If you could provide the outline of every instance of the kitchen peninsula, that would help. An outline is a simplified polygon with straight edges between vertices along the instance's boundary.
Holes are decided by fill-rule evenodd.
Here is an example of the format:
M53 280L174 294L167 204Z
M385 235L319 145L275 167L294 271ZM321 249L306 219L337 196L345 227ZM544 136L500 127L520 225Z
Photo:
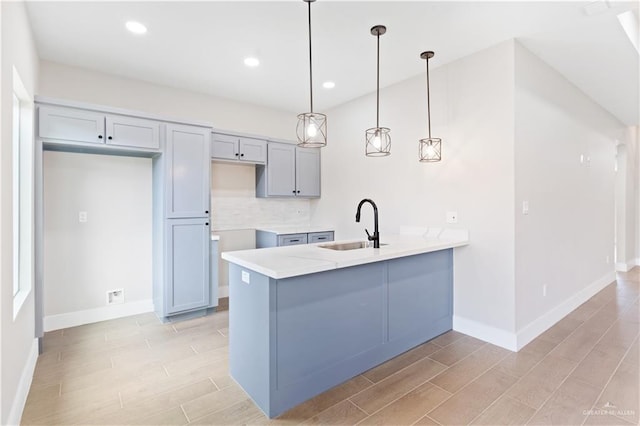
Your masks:
M453 248L469 244L467 231L442 232L437 238L417 236L391 236L383 238L380 248L366 247L348 250L345 242L300 245L222 253L222 258L229 262L230 304L230 374L269 417L274 417L302 402L344 381L445 332L452 328Z

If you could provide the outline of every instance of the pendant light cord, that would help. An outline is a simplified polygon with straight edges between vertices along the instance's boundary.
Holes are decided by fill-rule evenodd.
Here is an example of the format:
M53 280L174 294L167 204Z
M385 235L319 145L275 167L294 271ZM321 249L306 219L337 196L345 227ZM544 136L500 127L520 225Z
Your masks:
M431 138L431 133L430 112L430 93L429 72L429 59L427 56L426 63L426 68L427 90L427 96L428 118L428 136L430 140Z
M310 80L310 112L313 113L313 84L312 51L311 28L311 2L308 2L308 17L309 39L309 56L310 74L309 72L310 77L309 82Z
M380 67L380 34L378 30L377 39L377 87L376 96L377 94L376 100L377 104L376 111L376 127L379 128L379 97L380 75L380 71L379 73Z

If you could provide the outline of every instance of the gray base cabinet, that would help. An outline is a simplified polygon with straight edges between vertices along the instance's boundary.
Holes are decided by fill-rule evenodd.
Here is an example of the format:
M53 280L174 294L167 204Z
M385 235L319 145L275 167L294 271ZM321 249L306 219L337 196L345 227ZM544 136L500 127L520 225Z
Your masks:
M165 264L166 272L164 306L164 314L169 315L208 307L211 303L210 296L210 266L209 262L210 234L208 219L173 219L166 221L165 253L167 258Z
M229 269L230 295L229 325L230 329L229 364L230 374L267 416L273 417L327 390L451 329L453 305L453 258L451 249L282 279L274 279L232 263ZM445 366L435 366L438 371L444 370Z
M260 230L256 230L256 248L263 248L287 246L302 244L327 242L334 240L334 232L332 231L313 232L307 233L281 234Z
M321 193L320 174L320 150L316 148L300 148L292 144L269 142L267 146L267 165L256 167L256 196L262 198L273 197L286 198L290 197L309 198L319 198Z

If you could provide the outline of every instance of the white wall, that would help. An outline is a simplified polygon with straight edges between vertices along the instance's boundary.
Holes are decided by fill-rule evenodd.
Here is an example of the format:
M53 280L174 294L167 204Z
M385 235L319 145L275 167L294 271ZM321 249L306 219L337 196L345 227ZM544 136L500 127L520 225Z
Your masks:
M27 298L15 319L13 311L13 261L12 242L13 238L12 201L12 110L11 106L13 85L12 69L14 65L31 97L37 92L38 72L38 60L23 2L0 2L1 55L0 64L0 102L1 106L0 127L0 215L0 366L1 383L0 388L0 424L14 424L19 422L29 388L37 354L37 347L34 331L34 301L33 290Z
M255 197L255 166L219 162L213 161L211 168L211 199L212 209L211 214L212 232L220 236L219 249L219 254L225 251L241 250L255 248L255 228L263 226L278 225L304 226L310 224L310 201L306 199L268 199ZM228 297L228 263L219 257L218 266L219 297Z
M637 249L638 228L640 228L640 220L638 206L638 192L640 185L640 175L637 163L638 153L638 138L637 140L638 126L627 128L625 133L626 159L627 172L625 176L626 183L625 204L626 213L625 224L625 231L627 235L625 241L625 256L624 260L626 269L631 269L636 263L636 259L640 256L640 252Z
M206 95L115 76L42 60L39 95L154 113L165 117L210 123L217 128L285 139L295 139L296 114L283 112ZM260 224L270 224L274 221L309 223L309 202L298 200L256 200L254 196L255 186L254 167L212 163L212 222L214 230L233 230L250 228ZM75 312L69 309L83 310L95 308L101 300L104 306L104 292L116 286L103 279L87 281L87 277L100 275L100 265L93 265L79 274L69 277L58 271L51 271L50 267L57 263L47 253L51 253L54 246L61 249L60 256L66 256L59 237L52 237L48 220L45 224L45 238L49 249L45 254L45 294L52 294L52 289L71 288L86 291L89 284L92 297L63 305L50 298L45 299L45 311L58 315ZM148 271L135 282L131 279L128 284L127 299L141 297L152 288L142 290L151 280L151 269L146 267L146 254L150 253L150 233L129 242L131 251L145 253L145 258L136 274L141 274L143 266ZM90 160L77 171L83 180L100 181L110 173L115 173L123 160L118 157L102 156ZM86 243L86 236L77 222L76 206L62 209L58 213L76 224L64 232L64 244L70 247ZM151 163L142 159L126 164L132 187L143 191L151 174ZM253 238L247 238L246 231L222 233L221 247L253 248ZM74 202L90 213L102 211L105 199L85 190ZM44 167L44 177L62 173L70 156L48 155ZM127 201L126 208L131 211L151 212L150 186L148 192ZM115 246L117 239L107 239L122 232L120 221L105 221L101 223L102 241ZM101 263L118 264L120 257L103 252ZM63 188L45 189L45 196L52 201ZM220 286L226 286L226 279L220 279ZM221 264L221 274L225 265Z
M122 157L45 151L44 156L44 225L46 232L44 236L45 263L44 313L46 330L47 317L106 306L106 292L115 289L124 289L126 303L151 300L151 202L152 194L151 159L145 158ZM80 223L78 217L80 211L87 212L87 222Z
M425 82L424 76L419 76L381 90L381 125L391 127L392 151L390 157L368 158L364 155L364 130L375 125L375 93L328 111L329 139L327 147L323 148L322 175L323 197L312 203L312 222L336 224L337 238L364 237L364 227L372 228L372 212L366 207L360 224L353 219L358 202L364 197L371 197L378 205L382 242L386 234L397 233L402 225L445 226L446 211L457 211L459 219L457 226L471 231L471 245L455 250L454 321L459 329L471 332L480 328L484 334L492 334L497 342L515 331L514 244L513 93L513 42L509 41L438 68L438 51L431 63L432 136L443 138L443 161L439 163L418 163L418 140L427 136Z
M614 198L616 142L623 134L624 126L562 76L516 42L515 49L515 93L516 247L516 327L520 331L558 306L565 304L592 285L608 284L613 278L614 220ZM529 201L529 215L522 215L522 201ZM542 285L547 284L547 295L543 296ZM585 159L584 165L579 161L582 154Z

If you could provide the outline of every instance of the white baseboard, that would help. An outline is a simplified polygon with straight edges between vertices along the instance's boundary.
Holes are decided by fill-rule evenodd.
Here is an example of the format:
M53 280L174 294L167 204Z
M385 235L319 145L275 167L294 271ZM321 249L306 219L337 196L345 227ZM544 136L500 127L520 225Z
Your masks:
M37 361L38 355L38 340L37 338L33 340L31 349L22 372L11 408L7 421L7 425L19 425L25 406L29 392Z
M221 298L225 297L229 297L229 286L220 286L218 290L218 297Z
M516 338L516 334L471 320L453 315L453 328L454 330L512 351L517 351Z
M126 303L73 312L43 317L43 327L45 332L97 322L129 316L149 312L153 312L154 307L152 299Z
M610 272L605 275L544 314L539 317L521 329L517 334L517 350L522 348L571 312L592 297L609 284L615 280L615 272Z
M627 272L631 270L634 266L635 261L630 261L626 263L618 262L615 264L615 268L617 272Z

